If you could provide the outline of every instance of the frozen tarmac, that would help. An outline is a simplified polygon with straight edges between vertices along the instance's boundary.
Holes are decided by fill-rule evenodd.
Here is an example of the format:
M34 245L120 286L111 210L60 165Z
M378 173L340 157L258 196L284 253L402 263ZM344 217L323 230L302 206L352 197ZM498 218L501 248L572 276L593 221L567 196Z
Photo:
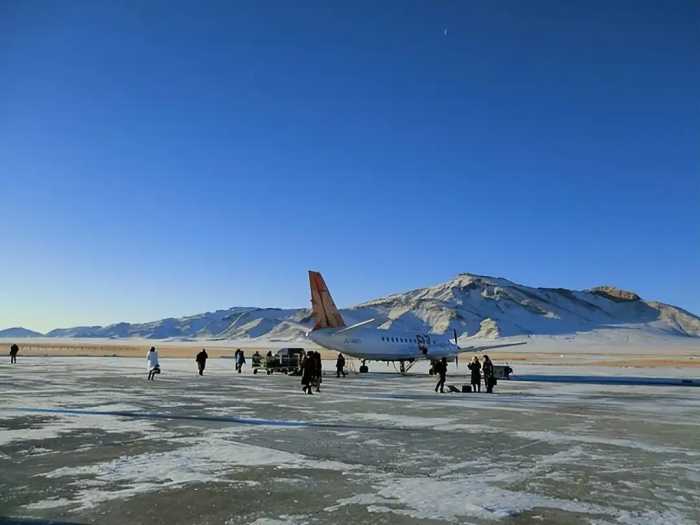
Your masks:
M145 359L107 358L29 358L20 356L18 367L0 366L0 523L160 523L164 524L431 523L689 524L700 523L700 389L664 386L500 382L496 394L434 394L432 377L373 373L341 379L325 376L321 395L303 396L297 377L234 375L230 360L210 359L205 377L195 376L193 360L162 359L164 373L154 382L145 381ZM601 371L518 365L515 373L597 373ZM466 370L450 367L448 383L463 383ZM651 370L649 376L669 375L668 371ZM604 373L640 374L607 368ZM372 370L388 371L383 364Z

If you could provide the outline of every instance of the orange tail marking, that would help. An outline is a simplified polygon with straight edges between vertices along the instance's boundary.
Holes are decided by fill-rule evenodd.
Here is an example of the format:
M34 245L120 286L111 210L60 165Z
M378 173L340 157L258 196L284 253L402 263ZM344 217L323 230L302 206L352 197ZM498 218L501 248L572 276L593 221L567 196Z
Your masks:
M319 272L309 271L309 277L311 293L312 314L316 322L313 330L324 328L341 328L346 326L344 321L334 302L330 293L322 276Z

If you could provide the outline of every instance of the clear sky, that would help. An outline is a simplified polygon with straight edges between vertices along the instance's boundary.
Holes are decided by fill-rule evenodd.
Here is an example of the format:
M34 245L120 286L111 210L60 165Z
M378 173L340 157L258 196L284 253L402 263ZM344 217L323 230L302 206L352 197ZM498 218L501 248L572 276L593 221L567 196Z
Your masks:
M239 305L308 306L307 268L322 270L338 304L346 306L385 294L441 282L465 271L500 276L529 285L578 288L610 283L700 314L700 2L542 1L303 2L53 1L7 0L0 3L0 327L20 325L42 331L59 326L152 320Z

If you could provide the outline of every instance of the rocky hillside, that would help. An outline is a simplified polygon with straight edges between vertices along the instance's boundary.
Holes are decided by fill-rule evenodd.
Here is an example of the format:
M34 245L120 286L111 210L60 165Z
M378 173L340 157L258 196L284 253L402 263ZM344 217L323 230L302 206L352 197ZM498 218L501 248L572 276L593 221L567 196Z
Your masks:
M677 307L653 301L645 301L636 294L609 286L603 286L581 291L558 288L536 288L520 285L505 279L469 274L461 274L449 281L432 287L418 289L378 299L341 311L348 324L375 318L378 326L418 332L449 333L455 328L461 337L497 337L546 334L553 335L617 328L648 334L700 337L700 318ZM120 323L103 327L93 326L52 330L47 337L135 337L159 339L236 339L261 337L286 340L302 337L312 326L309 309L286 309L236 307L182 318L170 318L143 324Z
M535 288L516 284L506 279L468 274L461 274L451 281L431 287L394 295L368 302L353 308L352 312L362 312L363 317L375 317L384 320L383 327L401 327L428 326L436 333L449 333L454 328L462 335L491 337L538 334L564 334L606 328L624 327L671 335L700 337L700 318L680 308L657 302L644 301L634 293L608 286L603 286L581 291L558 288Z

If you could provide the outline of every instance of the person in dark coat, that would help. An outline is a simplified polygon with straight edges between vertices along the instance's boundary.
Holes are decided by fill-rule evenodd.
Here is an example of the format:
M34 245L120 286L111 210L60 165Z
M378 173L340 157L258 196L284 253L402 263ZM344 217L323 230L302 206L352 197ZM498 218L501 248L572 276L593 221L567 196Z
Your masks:
M312 389L311 385L313 380L314 369L315 369L313 357L313 352L309 352L305 355L301 365L302 373L301 378L302 390L307 394L312 395Z
M207 354L205 349L201 349L203 350L197 354L195 359L197 363L199 375L202 376L206 365L206 361L208 357L208 354Z
M505 379L508 380L510 379L510 376L513 372L513 370L507 362L504 368L503 373Z
M477 356L474 356L472 362L467 365L471 372L471 380L472 392L480 392L481 374L481 364L479 361Z
M446 380L447 366L447 360L444 356L435 366L435 370L439 375L439 380L435 388L435 390L437 393L439 388L440 393L444 393L444 385Z
M322 363L321 356L320 352L314 352L313 360L314 366L314 383L316 388L316 392L320 393L320 387L322 380Z
M19 348L17 344L12 344L10 348L10 354L9 352L10 358L10 364L16 364L17 360L17 355L19 351Z
M237 349L235 353L235 359L236 371L239 373L243 372L242 371L242 367L245 363L245 357L244 353L241 349Z
M494 367L490 359L487 355L483 355L483 364L482 366L484 381L487 393L493 393L493 389L495 382Z
M339 353L338 358L337 356L336 367L337 377L339 378L341 374L344 378L346 375L344 371L345 363L345 359L342 353Z

